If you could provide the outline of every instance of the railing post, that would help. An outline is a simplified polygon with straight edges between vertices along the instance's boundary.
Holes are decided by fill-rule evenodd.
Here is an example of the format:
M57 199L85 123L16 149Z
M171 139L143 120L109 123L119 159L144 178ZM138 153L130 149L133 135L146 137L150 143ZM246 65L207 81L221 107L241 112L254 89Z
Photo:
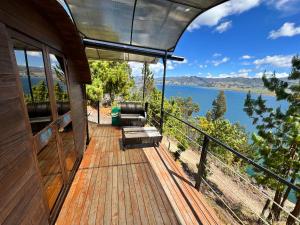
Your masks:
M98 124L100 124L100 111L99 113L100 103L98 99L97 104L97 112Z
M195 188L199 191L200 189L202 179L205 175L205 167L207 154L209 142L209 138L205 134L203 142L201 155L199 164L198 168L198 172L196 178Z
M164 68L163 73L163 78L162 95L161 104L160 121L160 131L162 135L163 131L164 115L164 106L165 90L166 73L167 67L167 50L165 53L165 57L163 59L163 64Z

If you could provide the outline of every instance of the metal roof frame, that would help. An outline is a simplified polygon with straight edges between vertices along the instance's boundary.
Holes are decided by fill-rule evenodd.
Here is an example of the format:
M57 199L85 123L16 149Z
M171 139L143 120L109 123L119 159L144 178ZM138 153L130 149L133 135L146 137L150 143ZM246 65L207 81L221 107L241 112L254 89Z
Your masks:
M182 57L172 56L175 49L184 32L197 17L206 11L225 2L230 0L217 0L211 5L201 7L191 1L175 0L165 0L168 2L192 8L200 11L191 17L189 21L186 25L182 27L181 33L179 33L174 40L175 42L166 47L166 49L161 46L147 46L147 44L144 45L140 43L133 44L134 23L136 15L137 3L140 0L134 0L133 11L132 11L130 31L129 32L130 37L129 43L115 42L111 40L104 40L100 38L91 37L88 33L86 34L79 30L77 24L78 21L75 19L72 11L69 5L68 0L62 0L65 4L67 9L72 19L74 24L78 31L82 35L84 46L97 49L102 49L134 54L147 56L159 58L164 58L165 52L167 52L167 58L171 60L181 61L185 60Z
M114 51L130 53L140 55L153 57L158 58L163 58L167 57L168 60L179 61L184 61L184 58L182 57L172 55L172 52L165 51L148 48L132 46L132 45L121 44L112 42L105 41L101 41L90 39L83 38L83 43L86 48L87 47L110 50Z

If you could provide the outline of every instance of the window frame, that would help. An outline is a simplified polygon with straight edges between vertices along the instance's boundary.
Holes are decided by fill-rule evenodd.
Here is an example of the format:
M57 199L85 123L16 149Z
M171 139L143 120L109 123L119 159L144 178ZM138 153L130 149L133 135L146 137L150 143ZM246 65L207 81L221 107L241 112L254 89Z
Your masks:
M41 189L43 193L43 203L50 219L55 215L58 208L61 204L61 200L64 196L70 182L75 173L69 176L67 174L65 163L65 158L63 150L62 141L58 129L59 129L58 124L59 119L65 115L58 116L56 101L54 91L53 79L52 75L50 58L50 54L56 54L63 58L65 71L67 89L70 99L69 83L68 70L65 57L60 51L45 44L39 41L34 38L17 31L11 28L7 27L10 49L12 58L11 59L14 65L16 76L16 80L23 110L29 137L32 144L32 153L36 169L38 176ZM22 85L20 80L20 76L14 50L14 39L36 48L41 51L44 65L44 69L49 95L49 99L51 110L52 121L40 131L33 135L25 99ZM39 167L38 155L43 148L53 136L55 135L57 146L57 152L59 159L59 164L62 172L63 184L59 194L52 209L49 208L46 192L40 168ZM79 163L79 156L76 145L74 130L73 132L74 140L74 146L77 156L74 166ZM42 140L41 136L50 129L52 133L46 140ZM71 114L72 109L70 103L70 110L66 114Z

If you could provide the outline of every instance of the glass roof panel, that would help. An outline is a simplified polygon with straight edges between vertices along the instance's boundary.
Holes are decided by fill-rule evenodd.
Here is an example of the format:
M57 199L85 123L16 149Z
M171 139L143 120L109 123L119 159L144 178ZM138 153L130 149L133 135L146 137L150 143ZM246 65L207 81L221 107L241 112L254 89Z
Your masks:
M227 0L65 0L69 7L74 21L79 31L85 38L135 46L173 52L180 37L188 26L198 15L216 5ZM146 60L152 60L155 58L132 54L100 50L95 50L87 49L87 55L93 58L99 58L98 54L101 53L101 58L121 60L123 58L139 60L143 58Z
M70 0L66 0L69 6L73 16L76 24L79 31L87 37L92 39L108 41L128 44L130 43L132 20L134 8L134 0Z
M168 50L176 46L177 41L181 34L192 19L198 15L201 11L197 9L183 5L164 0L138 0L136 4L136 8L133 26L132 44L147 47Z

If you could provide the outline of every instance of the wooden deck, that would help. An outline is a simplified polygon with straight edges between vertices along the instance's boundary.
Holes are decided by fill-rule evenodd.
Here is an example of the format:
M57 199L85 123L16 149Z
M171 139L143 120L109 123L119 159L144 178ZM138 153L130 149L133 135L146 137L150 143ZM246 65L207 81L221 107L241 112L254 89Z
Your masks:
M195 190L179 166L175 163L166 149L162 145L158 148L146 148L128 149L122 152L121 141L121 129L109 126L99 126L93 132L91 141L72 184L63 206L56 222L57 225L92 224L189 224L221 224L216 217L213 210L209 207L200 193Z

